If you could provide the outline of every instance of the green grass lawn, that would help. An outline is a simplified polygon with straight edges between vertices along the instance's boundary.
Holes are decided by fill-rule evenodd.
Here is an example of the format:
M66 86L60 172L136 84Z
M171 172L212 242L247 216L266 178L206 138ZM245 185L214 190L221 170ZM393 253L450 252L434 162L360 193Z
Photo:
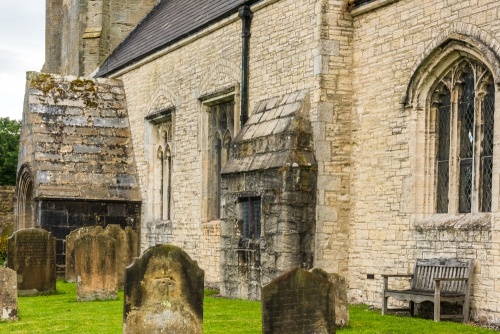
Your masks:
M117 301L94 302L76 302L76 285L59 281L56 295L35 297L19 297L19 321L10 323L0 323L0 333L68 333L72 334L85 333L120 334L122 330L123 293L121 292ZM382 317L379 312L368 310L366 306L350 306L351 327L337 332L341 334L360 333L380 334L401 333L434 333L438 334L457 333L463 334L474 333L499 333L495 331L449 322L434 323L433 321L407 317L387 316ZM240 334L261 333L260 303L254 301L232 300L224 298L217 298L214 291L206 291L204 305L204 334Z

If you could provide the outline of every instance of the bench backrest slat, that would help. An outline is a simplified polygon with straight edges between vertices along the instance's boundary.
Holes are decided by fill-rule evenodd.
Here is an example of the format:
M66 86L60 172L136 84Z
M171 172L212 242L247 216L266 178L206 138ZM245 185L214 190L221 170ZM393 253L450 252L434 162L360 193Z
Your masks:
M469 278L471 274L474 261L472 260L446 259L420 259L415 262L414 273L411 285L412 289L416 290L433 291L435 288L435 278ZM441 285L441 291L446 292L451 292L464 293L469 285L470 287L470 279L467 284L463 281L444 281Z

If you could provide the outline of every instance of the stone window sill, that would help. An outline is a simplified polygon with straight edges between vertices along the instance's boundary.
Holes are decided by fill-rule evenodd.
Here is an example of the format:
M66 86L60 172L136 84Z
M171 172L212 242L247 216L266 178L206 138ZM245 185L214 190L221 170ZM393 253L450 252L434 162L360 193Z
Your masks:
M466 214L434 214L420 218L416 218L414 226L417 231L430 230L477 230L490 231L492 224L492 213L468 213Z

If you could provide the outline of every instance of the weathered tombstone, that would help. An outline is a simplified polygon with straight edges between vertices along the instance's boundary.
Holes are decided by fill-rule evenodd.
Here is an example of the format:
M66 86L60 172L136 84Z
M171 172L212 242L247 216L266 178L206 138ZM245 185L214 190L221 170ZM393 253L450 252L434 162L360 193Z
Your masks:
M74 245L75 241L85 235L89 234L96 235L104 230L99 226L89 226L87 227L83 227L72 231L66 238L66 251L65 280L68 282L76 282L75 262L74 251Z
M263 321L262 326L264 334L280 333L295 334L311 333L320 334L328 334L335 333L335 293L333 284L328 280L327 273L317 269L312 272L297 268L277 277L262 289L262 313Z
M14 321L18 319L18 307L17 284L17 276L16 272L8 268L0 267L0 319L3 321Z
M125 296L123 333L162 333L183 334L188 333L193 334L202 333L203 318L204 278L204 272L184 251L177 247L170 245L158 245L147 249L140 258L136 258L132 264L126 268L125 279Z
M328 273L328 280L333 284L335 292L335 310L336 328L343 327L348 327L350 319L349 314L348 307L347 288L348 288L346 279L338 274L332 273ZM313 273L318 270L323 270L314 268L310 271Z
M116 224L110 224L103 230L101 226L82 227L71 232L66 238L66 272L65 279L69 282L76 282L74 246L76 240L88 234L93 235L104 234L113 238L116 242L115 246L116 252L116 264L118 279L118 288L123 288L124 284L124 277L125 269L133 260L138 254L138 233L128 226L125 230Z
M115 240L112 238L103 234L92 235L88 234L76 240L74 245L75 265L75 269L77 277L77 301L114 300L118 298L117 293L118 288L117 286L116 257Z
M8 239L8 267L17 272L18 295L34 295L51 293L56 291L56 239L46 230L34 228L30 228L17 231Z
M138 234L130 227L125 228L125 230L120 227L120 225L115 224L111 224L106 227L103 233L115 239L116 243L116 263L118 279L118 287L123 289L124 285L125 268L132 263L133 259L138 256Z

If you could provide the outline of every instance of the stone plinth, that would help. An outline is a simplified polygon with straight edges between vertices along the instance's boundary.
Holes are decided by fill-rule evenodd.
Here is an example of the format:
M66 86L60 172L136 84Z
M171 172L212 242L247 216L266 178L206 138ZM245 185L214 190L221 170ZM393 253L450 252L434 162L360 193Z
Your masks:
M132 265L126 268L125 279L125 296L123 333L176 333L180 334L189 333L193 334L202 333L203 322L204 272L198 266L184 251L177 247L170 245L158 245L148 249L140 258L135 259Z
M19 295L33 295L51 293L56 291L56 239L48 232L42 229L31 228L17 231L8 239L8 267L17 272L17 283Z
M106 300L113 300L118 298L117 293L117 273L115 240L112 238L103 234L94 235L88 234L75 241L74 253L75 255L75 267L77 278L77 301Z
M13 321L18 320L18 312L17 281L17 277L16 272L8 268L0 267L0 320L5 321Z
M295 334L311 333L318 334L328 334L335 333L335 293L333 284L328 279L327 273L317 269L312 272L297 268L277 277L262 289L262 300L263 334L270 334L280 333Z

